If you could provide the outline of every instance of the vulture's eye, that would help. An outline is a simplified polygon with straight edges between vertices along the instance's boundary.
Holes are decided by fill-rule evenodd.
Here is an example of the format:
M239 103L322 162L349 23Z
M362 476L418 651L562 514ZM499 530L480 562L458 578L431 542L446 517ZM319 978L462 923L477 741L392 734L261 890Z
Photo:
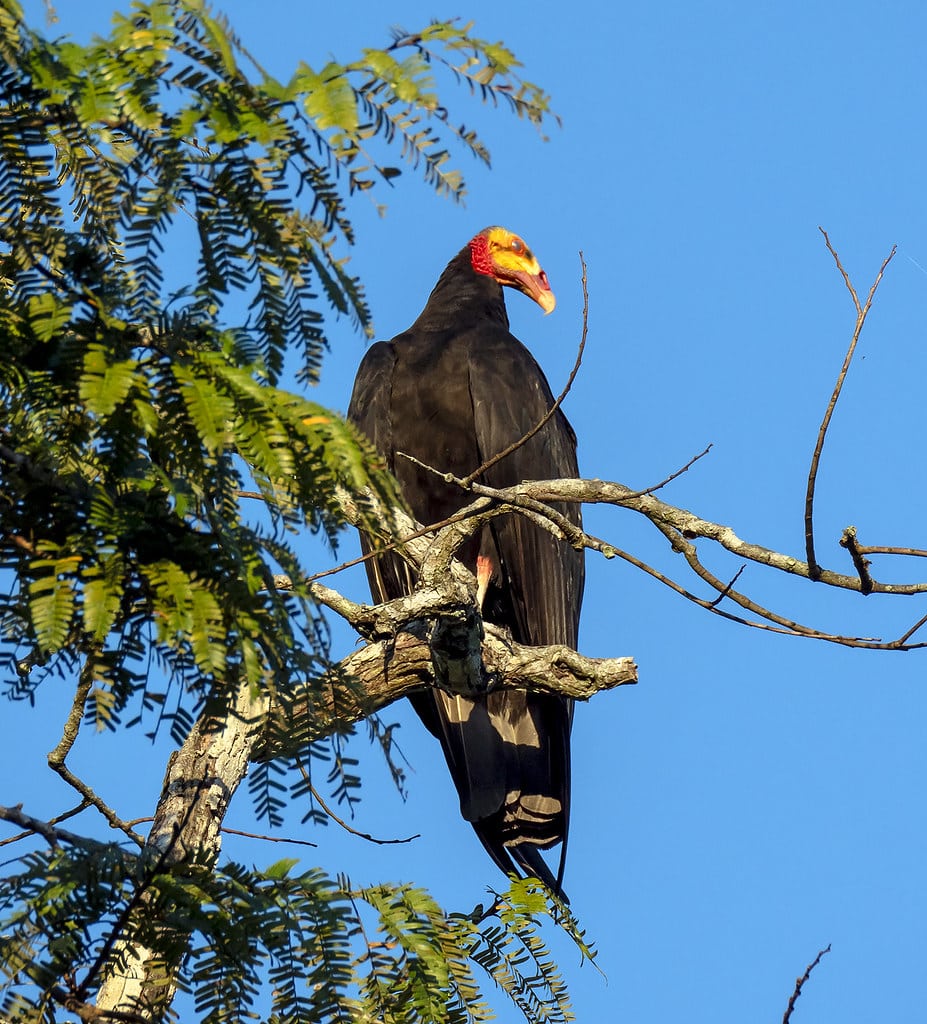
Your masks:
M510 244L510 248L514 253L519 254L523 253L524 249L524 244L521 239L516 237L511 240Z

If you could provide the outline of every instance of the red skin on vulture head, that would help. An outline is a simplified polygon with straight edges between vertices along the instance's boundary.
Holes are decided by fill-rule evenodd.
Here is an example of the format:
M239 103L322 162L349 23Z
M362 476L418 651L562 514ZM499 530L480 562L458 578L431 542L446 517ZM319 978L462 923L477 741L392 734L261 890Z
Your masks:
M483 230L470 241L471 261L474 271L492 277L501 285L515 288L533 300L548 314L555 308L556 300L545 273L532 252L520 236L500 226L492 226Z

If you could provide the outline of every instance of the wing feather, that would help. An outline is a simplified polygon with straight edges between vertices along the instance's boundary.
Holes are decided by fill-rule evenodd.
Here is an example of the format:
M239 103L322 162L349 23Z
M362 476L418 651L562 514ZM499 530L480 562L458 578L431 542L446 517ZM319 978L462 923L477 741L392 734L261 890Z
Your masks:
M387 459L415 516L425 524L444 518L464 505L468 497L453 485L401 458L404 451L439 471L464 476L533 428L554 403L547 381L531 354L500 322L484 322L473 328L444 334L408 332L392 341L371 346L358 372L348 414ZM562 841L565 854L569 817L571 700L507 689L476 700L434 690L411 698L420 717L441 742L460 799L461 810L496 863L510 873L516 864L560 891L560 885L536 851ZM517 641L533 645L562 644L576 647L584 575L582 554L520 515L497 517L486 531L458 553L472 571L479 551L490 551L497 565L491 609L484 605L484 617L508 628ZM575 435L559 410L535 437L485 473L484 483L502 488L525 480L578 476ZM372 595L379 601L407 594L413 584L408 568L394 555L383 555L367 565ZM580 524L579 505L559 509L573 522Z

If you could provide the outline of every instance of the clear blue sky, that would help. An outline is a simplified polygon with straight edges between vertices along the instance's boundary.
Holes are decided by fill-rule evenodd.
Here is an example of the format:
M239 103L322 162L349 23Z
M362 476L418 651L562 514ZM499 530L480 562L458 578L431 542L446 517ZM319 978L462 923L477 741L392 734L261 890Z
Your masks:
M731 526L746 539L801 555L803 494L814 438L853 327L851 302L816 229L823 224L863 293L894 243L899 249L882 285L828 437L818 487L818 554L825 566L851 571L837 540L844 526L856 524L865 542L926 547L927 496L922 465L927 306L927 8L916 2L641 3L501 4L483 1L322 4L229 0L224 6L250 49L280 76L302 58L315 66L384 43L391 23L414 29L433 17L473 17L479 35L508 42L551 95L564 124L543 143L527 125L459 96L455 116L482 129L494 155L492 173L463 160L471 192L464 208L436 199L408 173L380 199L390 205L383 219L361 198L354 207L360 236L352 265L366 282L380 338L409 326L446 261L479 227L499 222L524 234L546 268L560 305L550 318L517 294L508 303L514 331L532 348L558 391L573 361L580 330L579 249L588 261L591 302L587 355L567 405L585 473L643 488L663 478L711 442L712 452L661 497ZM598 947L607 982L563 951L579 1020L650 1023L780 1021L795 979L822 946L834 944L801 997L793 1022L922 1021L927 921L926 654L875 654L751 631L710 616L625 565L589 557L581 647L589 655L633 655L641 682L578 708L574 733L574 814L566 882L575 910ZM357 880L411 879L429 886L446 905L466 910L502 880L462 821L438 749L403 705L385 717L402 721L401 741L413 767L406 804L393 795L386 772L372 760L355 826L381 836L423 835L407 847L373 847L331 827L309 835L321 845L304 858ZM835 631L892 637L925 613L927 601L833 594L802 581L775 579L750 566L739 584L786 615ZM39 692L39 708L6 706L0 801L50 815L68 799L47 780L43 759L60 730L54 695ZM85 739L77 763L126 816L150 814L165 756L134 734ZM654 530L629 513L595 509L586 515L589 527L704 593ZM343 411L365 341L340 322L317 398ZM82 36L105 25L113 0L60 0L58 29ZM281 855L280 848L228 841L230 855L264 865ZM913 579L927 570L882 559L873 568L880 579ZM702 545L703 557L723 578L740 565ZM240 794L228 824L253 825L247 794ZM150 776L139 786L134 773L150 757ZM286 832L302 835L297 808ZM359 573L344 586L363 594ZM132 757L131 772L112 766Z

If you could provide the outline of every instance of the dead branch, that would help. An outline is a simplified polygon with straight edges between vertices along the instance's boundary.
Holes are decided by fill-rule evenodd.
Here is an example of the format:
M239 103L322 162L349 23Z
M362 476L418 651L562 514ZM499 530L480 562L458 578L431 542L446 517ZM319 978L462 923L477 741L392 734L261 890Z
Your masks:
M867 594L872 593L873 581L869 571L870 561L864 555L857 542L856 529L853 525L846 528L839 542L849 553L859 576L861 593Z
M377 838L370 834L354 828L350 825L331 808L311 782L309 776L303 765L299 765L300 769L312 798L319 804L326 815L348 833L376 845L392 845L407 844L421 837L419 833L404 838L390 839L383 839Z
M653 493L664 488L669 484L684 474L697 462L709 454L713 444L709 443L703 451L694 456L683 466L656 484L638 491L634 493L639 496Z
M813 513L815 487L818 468L826 434L839 396L876 291L887 266L894 256L897 247L893 246L888 256L884 259L868 294L865 304L861 305L857 292L831 243L827 233L823 228L819 229L849 292L856 312L856 323L850 343L818 433L809 471L805 502L805 525L806 559L809 570L809 578L815 581L820 579L820 568L816 560L814 548Z
M509 488L494 488L453 476L413 459L416 464L473 494L476 500L455 516L452 525L441 527L427 554L433 567L433 579L438 579L462 541L494 517L507 514L523 514L564 542L600 553L607 558L618 557L641 569L689 600L711 612L747 626L854 647L883 650L908 650L924 647L927 643L909 643L919 624L896 639L842 635L803 624L775 612L733 588L736 579L723 583L702 563L695 541L705 539L741 558L790 575L812 580L812 567L797 557L742 540L730 527L704 519L687 510L669 504L651 495L612 481L577 479L526 482ZM644 515L667 539L674 551L681 553L694 573L715 592L711 600L699 598L628 552L577 527L549 504L559 502L612 505ZM818 568L817 580L832 587L862 593L908 596L927 593L927 582L908 584L876 581L869 573L861 577ZM732 614L719 607L719 597L733 602L755 618ZM417 600L431 601L435 588L428 594L417 591ZM415 525L409 536L420 538L425 529ZM363 627L360 616L354 620ZM337 611L336 602L328 605Z
M899 649L908 649L900 646L901 645L907 645L910 638L926 624L927 624L927 614L918 620L909 630L898 639Z
M862 554L887 554L911 557L927 557L927 550L908 547L870 545L857 545L858 551Z

